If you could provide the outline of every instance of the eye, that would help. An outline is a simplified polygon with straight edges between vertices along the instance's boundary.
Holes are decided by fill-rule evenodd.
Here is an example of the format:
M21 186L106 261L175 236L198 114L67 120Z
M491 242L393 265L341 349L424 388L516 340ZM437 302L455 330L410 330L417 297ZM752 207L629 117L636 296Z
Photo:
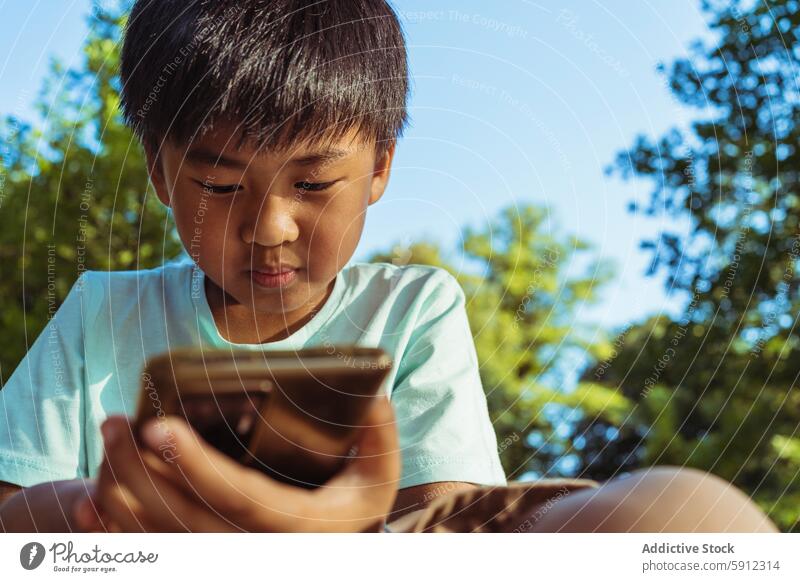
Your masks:
M201 181L195 180L203 189L204 192L209 192L213 194L229 194L237 191L242 188L240 184L222 185L218 185L213 183L209 181Z
M315 192L322 191L328 188L339 181L337 179L333 181L320 183L314 183L306 181L300 182L295 183L294 187L302 191L308 191Z

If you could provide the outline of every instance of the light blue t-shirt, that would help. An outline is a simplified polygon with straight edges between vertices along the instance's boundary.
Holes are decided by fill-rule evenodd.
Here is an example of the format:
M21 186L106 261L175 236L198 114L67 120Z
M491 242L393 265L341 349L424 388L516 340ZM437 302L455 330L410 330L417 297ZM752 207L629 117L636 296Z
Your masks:
M134 415L146 358L173 348L188 346L215 348L233 346L257 350L273 350L346 344L383 348L395 362L386 384L398 424L403 466L400 488L440 481L461 481L492 485L506 483L480 379L476 353L465 310L464 294L456 280L444 270L435 267L352 263L339 272L328 300L308 323L283 340L262 344L234 344L220 336L205 296L204 273L186 256L155 269L120 272L84 271L63 303L0 392L0 480L26 487L46 481L96 476L102 457L101 423L111 414Z

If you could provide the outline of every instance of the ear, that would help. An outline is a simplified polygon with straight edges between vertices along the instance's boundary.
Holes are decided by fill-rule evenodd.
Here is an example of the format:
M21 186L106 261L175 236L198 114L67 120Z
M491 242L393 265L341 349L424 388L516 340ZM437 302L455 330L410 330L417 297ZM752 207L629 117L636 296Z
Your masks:
M144 146L148 172L150 180L153 185L159 200L167 207L171 207L171 198L164 175L163 166L160 153L156 151L150 146Z
M388 183L395 149L396 142L393 141L382 155L376 158L371 181L371 189L368 204L371 205L378 201L382 196Z

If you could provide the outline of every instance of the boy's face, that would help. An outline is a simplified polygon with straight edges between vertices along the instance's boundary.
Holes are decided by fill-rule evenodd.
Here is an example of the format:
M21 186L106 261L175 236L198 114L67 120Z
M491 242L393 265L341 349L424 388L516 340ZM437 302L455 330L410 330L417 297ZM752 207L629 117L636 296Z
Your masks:
M165 143L157 157L148 150L148 164L151 178L161 202L171 207L180 237L187 251L214 285L225 291L225 300L257 314L284 314L314 309L327 295L332 281L354 253L362 232L367 207L380 199L388 181L394 147L377 160L374 144L366 144L350 136L323 149L295 143L285 152L259 152L246 148L236 151L234 129L218 129L187 145Z

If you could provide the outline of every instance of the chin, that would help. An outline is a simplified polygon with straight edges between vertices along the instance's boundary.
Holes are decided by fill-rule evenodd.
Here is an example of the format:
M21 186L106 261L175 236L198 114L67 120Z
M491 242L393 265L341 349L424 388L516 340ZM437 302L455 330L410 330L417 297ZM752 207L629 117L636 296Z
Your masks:
M298 294L289 290L281 292L277 290L269 291L254 290L254 294L250 304L254 306L255 311L262 313L270 313L277 314L289 312L302 308L307 302L299 295L308 295L306 294Z

